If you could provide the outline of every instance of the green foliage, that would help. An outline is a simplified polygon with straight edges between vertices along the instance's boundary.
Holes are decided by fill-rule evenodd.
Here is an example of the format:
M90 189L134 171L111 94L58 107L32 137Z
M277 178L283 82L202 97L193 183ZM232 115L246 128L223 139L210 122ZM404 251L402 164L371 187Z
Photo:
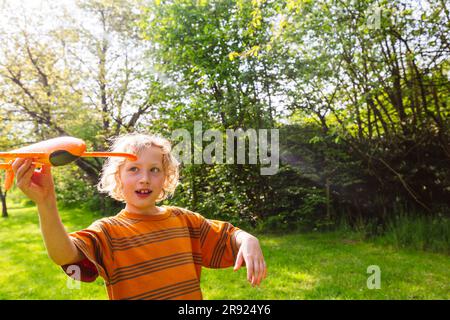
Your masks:
M407 202L409 208L418 208L435 213L448 206L449 192L448 170L449 166L449 83L444 70L448 70L447 41L435 41L445 38L449 30L448 16L441 14L448 11L444 2L428 2L428 9L416 7L413 1L402 2L396 1L387 2L361 1L344 4L339 2L325 0L303 3L299 14L288 6L282 12L286 14L289 22L281 36L287 49L283 51L282 69L292 87L286 93L292 98L293 122L305 124L313 119L321 126L326 142L331 140L353 161L359 161L362 165L354 179L365 182L360 186L366 194L377 193L377 203L366 199L354 209L348 207L345 200L339 202L353 212L346 215L375 215L382 216L384 212L391 211L398 200ZM310 142L319 143L317 135ZM438 58L442 53L447 59ZM328 143L327 148L335 149Z
M85 139L92 150L105 150L109 137L134 130L159 133L169 137L175 129L194 130L194 121L202 120L203 130L279 128L281 161L279 172L273 176L260 176L261 165L225 165L183 164L181 182L174 197L165 202L199 211L207 216L262 230L330 229L342 219L354 229L369 227L372 234L381 234L391 217L403 212L419 211L434 216L450 216L450 120L448 39L448 5L443 1L426 1L427 6L418 6L412 1L355 1L347 3L331 0L305 1L284 1L274 0L252 1L233 0L189 1L185 0L142 2L141 1L80 1L80 8L103 27L101 35L73 24L63 30L54 30L46 40L15 33L11 43L3 39L0 73L0 100L2 111L9 122L1 125L0 143L5 149L10 141L35 141L58 135L69 134ZM59 201L66 206L85 201L106 213L119 208L118 204L98 195L94 187L102 164L101 160L85 160L79 172L73 167L55 169ZM80 46L88 58L79 66ZM116 58L118 67L112 67Z
M272 210L267 212L267 216L258 223L259 230L270 231L275 231L310 230L319 227L326 222L326 203L325 190L312 181L305 178L300 174L288 166L283 166L276 178L271 179L270 185L274 190L274 197L277 201L270 206L266 206ZM288 186L284 186L286 181L291 181L292 185Z
M90 202L95 199L96 200L95 196L96 191L94 187L86 182L86 179L77 167L71 165L55 168L53 168L52 172L55 184L55 189L57 196L57 201L62 205L66 207L70 207L79 206L81 203L93 205Z

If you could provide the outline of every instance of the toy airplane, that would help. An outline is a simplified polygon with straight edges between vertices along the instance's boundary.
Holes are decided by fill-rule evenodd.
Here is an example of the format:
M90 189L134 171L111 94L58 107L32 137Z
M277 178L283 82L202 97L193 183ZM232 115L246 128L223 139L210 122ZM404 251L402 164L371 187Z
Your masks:
M108 152L86 152L86 145L84 141L77 138L66 136L47 140L24 147L7 152L0 152L0 158L10 161L7 163L0 163L0 170L6 170L5 189L9 190L13 183L14 177L14 173L12 169L12 163L17 158L31 158L36 167L42 167L42 165L61 166L65 165L74 161L81 157L125 157L132 161L136 161L137 159L136 155L128 153Z

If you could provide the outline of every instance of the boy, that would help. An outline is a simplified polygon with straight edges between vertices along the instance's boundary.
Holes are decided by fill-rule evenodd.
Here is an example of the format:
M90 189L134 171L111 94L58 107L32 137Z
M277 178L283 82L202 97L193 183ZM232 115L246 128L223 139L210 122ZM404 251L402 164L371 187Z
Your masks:
M104 165L98 189L125 203L125 208L115 216L97 220L86 229L67 234L58 213L54 187L50 166L44 166L40 172L36 171L31 159L16 159L12 165L17 178L17 185L38 207L41 230L49 257L66 271L79 267L82 281L94 281L99 275L104 279L109 299L201 299L200 278L202 267L221 268L233 266L235 271L244 263L247 268L247 278L253 286L258 285L266 275L266 267L258 239L227 222L207 219L197 213L174 206L156 206L156 202L163 200L173 193L178 183L178 163L171 153L170 143L162 137L142 134L128 134L117 138L110 151L134 153L138 156L137 161L130 161L124 158L108 158Z

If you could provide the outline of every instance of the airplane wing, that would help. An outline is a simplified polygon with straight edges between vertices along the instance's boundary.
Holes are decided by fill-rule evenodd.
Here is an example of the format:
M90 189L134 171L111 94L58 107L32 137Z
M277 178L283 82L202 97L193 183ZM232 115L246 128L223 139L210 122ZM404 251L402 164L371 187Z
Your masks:
M133 154L128 153L114 152L85 152L80 156L83 157L124 157L129 159L133 161L135 161L137 160L137 156Z
M7 170L11 168L11 165L8 163L0 163L0 170Z
M47 153L43 152L0 152L0 158L6 159L25 158L30 158L41 157L47 155Z

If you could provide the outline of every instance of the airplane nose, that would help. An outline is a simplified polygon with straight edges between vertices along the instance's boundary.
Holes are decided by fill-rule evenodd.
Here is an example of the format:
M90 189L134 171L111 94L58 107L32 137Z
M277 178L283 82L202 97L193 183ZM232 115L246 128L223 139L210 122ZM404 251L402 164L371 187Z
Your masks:
M80 139L72 137L61 137L48 141L55 141L55 148L53 152L49 156L49 162L54 166L62 166L72 162L79 158L86 150L86 145L84 141Z
M70 153L74 156L79 157L86 151L86 145L84 141L80 139L72 137L61 137L59 138L58 138L60 143L59 146L62 146L61 150L66 151Z

